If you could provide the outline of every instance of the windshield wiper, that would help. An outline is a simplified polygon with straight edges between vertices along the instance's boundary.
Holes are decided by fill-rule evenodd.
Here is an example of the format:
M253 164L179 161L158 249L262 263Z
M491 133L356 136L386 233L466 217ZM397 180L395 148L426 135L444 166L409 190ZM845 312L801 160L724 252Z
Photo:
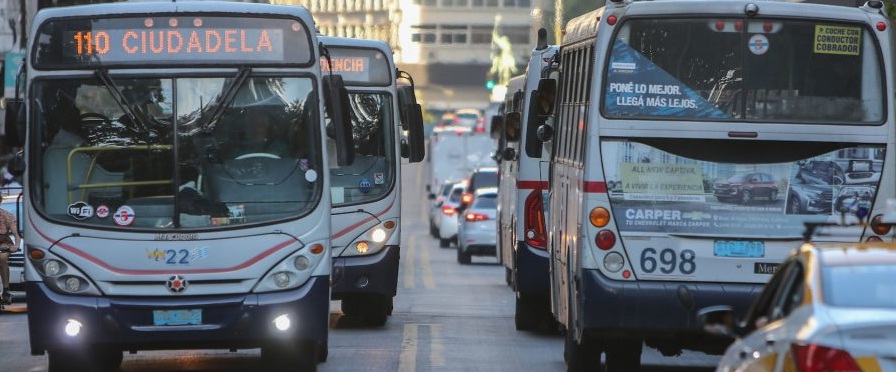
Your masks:
M224 90L224 94L218 96L218 98L214 104L214 110L208 120L204 123L204 127L203 129L207 131L212 129L216 123L224 113L229 104L234 98L238 90L251 73L253 69L243 66L233 79L228 87Z
M128 117L130 121L140 127L141 127L143 133L150 132L149 127L146 122L145 118L139 110L135 110L135 107L131 106L117 85L108 73L108 70L104 69L97 69L95 73L97 77L110 91L115 102Z

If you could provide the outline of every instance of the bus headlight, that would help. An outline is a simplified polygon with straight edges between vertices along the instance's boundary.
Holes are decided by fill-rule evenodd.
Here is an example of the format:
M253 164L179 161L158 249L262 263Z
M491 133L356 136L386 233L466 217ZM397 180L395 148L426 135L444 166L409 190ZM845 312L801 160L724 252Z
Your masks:
M81 280L74 276L69 276L64 279L64 284L63 288L68 292L78 292L81 288Z
M326 242L318 242L309 244L300 248L273 266L263 278L258 281L252 292L256 293L269 292L286 290L298 287L306 283L314 275L322 276L329 275L330 264L321 264L325 257L329 257L330 253Z
M54 277L59 275L65 272L65 265L61 262L54 259L49 259L44 264L44 272L46 276Z
M368 230L354 239L341 253L340 256L351 256L370 255L382 251L397 229L397 220L386 220Z

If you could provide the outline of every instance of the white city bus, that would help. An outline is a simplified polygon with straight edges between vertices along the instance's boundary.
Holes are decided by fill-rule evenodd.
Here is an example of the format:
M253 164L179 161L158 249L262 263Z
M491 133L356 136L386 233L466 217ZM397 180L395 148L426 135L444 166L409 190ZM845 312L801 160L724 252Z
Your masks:
M423 156L422 117L418 108L405 118L401 115L411 106L420 107L414 101L413 86L397 86L398 77L410 76L396 70L389 45L380 41L320 36L320 40L325 46L330 56L329 61L322 57L321 64L324 73L331 71L341 75L348 91L353 133L354 162L349 166L337 166L331 162L330 181L332 208L332 247L333 253L332 298L341 301L342 312L348 317L356 318L369 325L382 326L392 310L392 300L396 293L400 251L401 205L401 157L408 157L410 162L419 162ZM402 126L407 127L410 142L402 143Z
M305 8L224 2L143 2L46 9L36 14L30 34L25 73L19 76L27 93L7 118L7 136L21 135L25 155L13 159L14 170L25 174L26 283L31 351L35 356L48 352L50 370L116 370L124 351L203 348L242 349L259 348L275 368L313 370L327 355L331 265L329 167L323 129L325 115L342 124L333 130L338 143L345 143L351 127L339 104L324 110L325 95L345 93L340 76L321 76L320 51L311 16ZM351 163L352 152L337 148L340 163Z
M511 80L504 106L504 116L501 140L500 160L498 256L505 268L507 280L516 293L515 325L518 330L532 329L541 324L551 324L549 274L549 257L547 249L547 238L545 208L547 202L549 153L544 151L536 135L536 130L544 121L535 104L539 100L534 96L543 72L549 66L559 47L546 45L546 32L542 28L539 32L539 42L532 52L525 74Z
M643 342L669 356L685 349L720 351L717 344L700 336L698 317L722 306L742 315L786 254L800 243L803 223L880 215L886 199L894 196L894 100L887 73L893 71L891 25L877 1L858 8L799 3L735 1L618 1L568 22L560 52L559 82L545 79L543 89L557 88L556 125L540 127L543 140L552 135L549 236L553 314L568 330L565 350L568 370L586 370L598 366L603 351L609 371L637 371ZM893 239L889 231L872 223L874 227L820 240L863 240ZM845 164L854 177L837 177L838 163Z

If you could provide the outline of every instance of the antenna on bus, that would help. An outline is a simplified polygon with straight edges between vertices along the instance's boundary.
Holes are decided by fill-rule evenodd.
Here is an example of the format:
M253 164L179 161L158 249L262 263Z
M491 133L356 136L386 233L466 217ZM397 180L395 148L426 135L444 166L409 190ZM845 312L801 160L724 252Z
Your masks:
M547 48L547 32L545 28L539 28L538 32L537 33L537 39L536 50L543 50Z

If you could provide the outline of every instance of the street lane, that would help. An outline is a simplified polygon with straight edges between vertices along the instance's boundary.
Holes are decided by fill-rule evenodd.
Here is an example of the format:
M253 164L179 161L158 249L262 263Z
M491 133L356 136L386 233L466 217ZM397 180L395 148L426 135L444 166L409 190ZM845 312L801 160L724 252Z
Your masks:
M562 353L564 339L559 335L515 331L513 322L514 300L512 291L505 285L503 267L492 257L473 257L473 265L458 265L454 248L438 248L438 241L429 236L427 221L428 205L423 184L428 163L424 163L403 166L403 183L404 187L401 271L393 315L383 328L365 328L340 314L338 301L331 303L331 327L328 361L319 366L320 371L558 371L565 370ZM196 351L154 351L125 356L121 371L135 372L166 371L255 371L261 369L258 349L235 352L200 350ZM26 314L4 313L0 318L0 371L47 371L46 356L29 356ZM643 356L646 372L710 372L719 358L687 351L680 357L665 358L653 349L646 349Z

